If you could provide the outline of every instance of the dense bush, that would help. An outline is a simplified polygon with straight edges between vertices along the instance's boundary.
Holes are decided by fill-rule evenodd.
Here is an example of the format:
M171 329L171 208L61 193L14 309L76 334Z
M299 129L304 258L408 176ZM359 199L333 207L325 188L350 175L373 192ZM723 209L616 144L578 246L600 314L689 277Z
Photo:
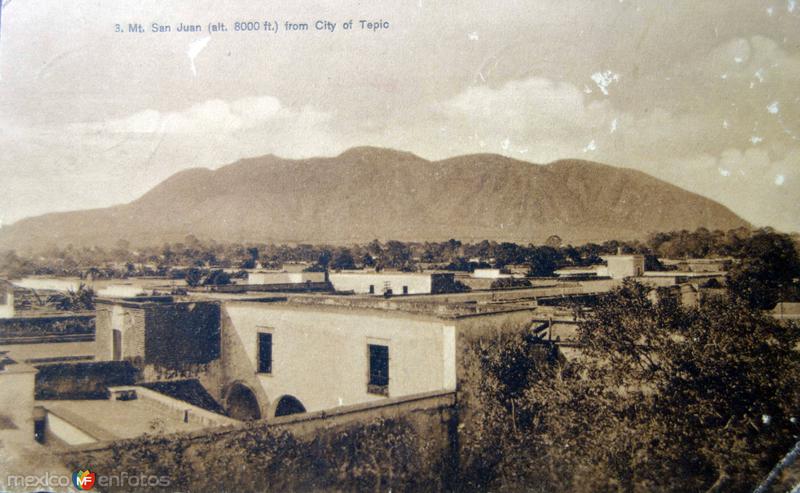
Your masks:
M490 285L491 289L513 288L524 287L531 287L531 283L528 279L522 278L500 278L493 281Z
M607 296L579 323L580 358L568 361L547 356L548 344L529 335L504 335L470 344L465 359L469 380L463 383L468 400L462 437L463 478L472 487L512 491L584 492L607 491L642 492L751 491L800 436L800 352L800 326L782 325L736 297L712 298L696 308L685 308L668 296L655 303L648 298L649 288L628 281Z
M56 335L71 335L94 334L95 330L95 317L91 316L81 315L82 316L58 317L40 317L20 318L0 319L0 337L30 337Z
M138 378L138 369L128 362L93 362L91 363L65 363L39 366L35 379L35 398L40 400L53 399L69 400L86 399L107 399L109 394L108 387L134 385Z
M71 455L69 465L75 469L89 465L105 475L137 475L142 472L171 479L166 491L234 491L238 492L295 491L434 491L441 488L441 472L439 463L427 437L419 435L405 419L378 419L367 422L340 426L330 429L320 429L313 439L303 440L286 431L269 427L263 421L249 422L242 430L193 438L187 435L149 436L114 444L110 450L92 451ZM130 491L138 488L124 487L118 491ZM150 491L154 488L141 488Z
M800 301L800 287L795 280L800 277L800 258L795 244L787 236L767 231L763 231L756 234L743 244L740 262L733 266L727 277L727 285L732 295L743 300L754 308L771 309L780 301Z

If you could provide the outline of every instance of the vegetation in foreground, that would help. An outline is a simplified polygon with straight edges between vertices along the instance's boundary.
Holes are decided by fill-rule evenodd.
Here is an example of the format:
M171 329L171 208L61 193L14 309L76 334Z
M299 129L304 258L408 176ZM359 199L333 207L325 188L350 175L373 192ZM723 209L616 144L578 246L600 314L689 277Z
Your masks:
M470 413L463 424L463 486L500 491L585 492L637 492L752 491L800 436L800 326L780 323L751 307L745 298L728 296L711 299L695 308L685 308L669 295L653 302L645 286L628 281L582 318L579 329L582 357L568 361L542 349L547 343L525 334L504 334L490 340L475 341L470 350L471 379L464 383Z

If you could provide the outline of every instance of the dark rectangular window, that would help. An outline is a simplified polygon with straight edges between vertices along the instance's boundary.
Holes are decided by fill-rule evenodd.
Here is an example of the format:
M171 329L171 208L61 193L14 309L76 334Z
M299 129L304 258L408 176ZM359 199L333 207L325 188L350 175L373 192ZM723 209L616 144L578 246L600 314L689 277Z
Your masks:
M389 346L370 344L368 345L369 359L369 373L368 392L384 395L388 395L389 373Z
M122 332L117 329L112 329L112 361L122 361Z
M369 294L373 294L375 293L375 289L374 285L369 285Z
M403 286L402 289L404 295L407 295L409 292L408 286Z
M272 373L272 333L258 333L258 373Z

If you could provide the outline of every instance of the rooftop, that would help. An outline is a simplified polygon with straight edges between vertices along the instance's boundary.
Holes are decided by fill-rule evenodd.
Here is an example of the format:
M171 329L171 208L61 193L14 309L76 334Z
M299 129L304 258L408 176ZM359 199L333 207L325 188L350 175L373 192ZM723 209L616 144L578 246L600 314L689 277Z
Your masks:
M129 401L107 400L61 400L37 401L49 412L78 428L98 441L103 441L138 437L148 433L152 434L200 430L205 427L196 423L186 423L174 416L160 412L154 405L139 399Z
M720 271L699 272L693 271L645 271L642 277L688 277L701 278L725 276L726 272Z
M364 276L386 277L391 276L416 277L429 277L432 275L454 275L456 272L442 271L410 272L390 270L385 270L377 272L373 270L339 270L339 271L330 271L331 276L341 275Z
M266 300L249 300L243 299L232 301L234 303L265 303L266 306L277 309L283 308L297 310L350 311L368 312L393 316L430 317L438 319L451 319L469 316L490 314L536 308L535 299L485 301L467 300L451 301L443 299L431 299L425 296L400 296L385 298L372 296L300 295L292 295L284 299Z
M221 426L235 423L236 421L143 387L115 387L110 389L112 393L111 399L95 400L56 400L36 401L48 412L82 431L96 441L104 441L133 438L147 434L159 434L196 431L213 426ZM136 396L132 398L118 398L123 394Z

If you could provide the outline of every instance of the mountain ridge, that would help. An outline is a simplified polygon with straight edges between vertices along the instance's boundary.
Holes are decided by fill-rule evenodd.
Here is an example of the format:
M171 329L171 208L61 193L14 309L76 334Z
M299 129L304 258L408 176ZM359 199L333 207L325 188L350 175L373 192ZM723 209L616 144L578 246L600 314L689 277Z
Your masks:
M365 146L348 149L337 156L290 160L271 155L242 159L216 169L190 168L174 174L132 202L99 209L52 213L21 220L0 230L0 249L32 250L51 244L82 246L111 246L120 238L138 246L181 240L188 234L219 241L248 241L326 243L339 244L380 240L432 241L456 238L467 241L491 240L537 243L554 234L572 243L644 237L648 232L695 228L726 229L750 225L718 203L636 170L582 160L564 159L541 165L493 154L470 154L431 162L409 152Z

